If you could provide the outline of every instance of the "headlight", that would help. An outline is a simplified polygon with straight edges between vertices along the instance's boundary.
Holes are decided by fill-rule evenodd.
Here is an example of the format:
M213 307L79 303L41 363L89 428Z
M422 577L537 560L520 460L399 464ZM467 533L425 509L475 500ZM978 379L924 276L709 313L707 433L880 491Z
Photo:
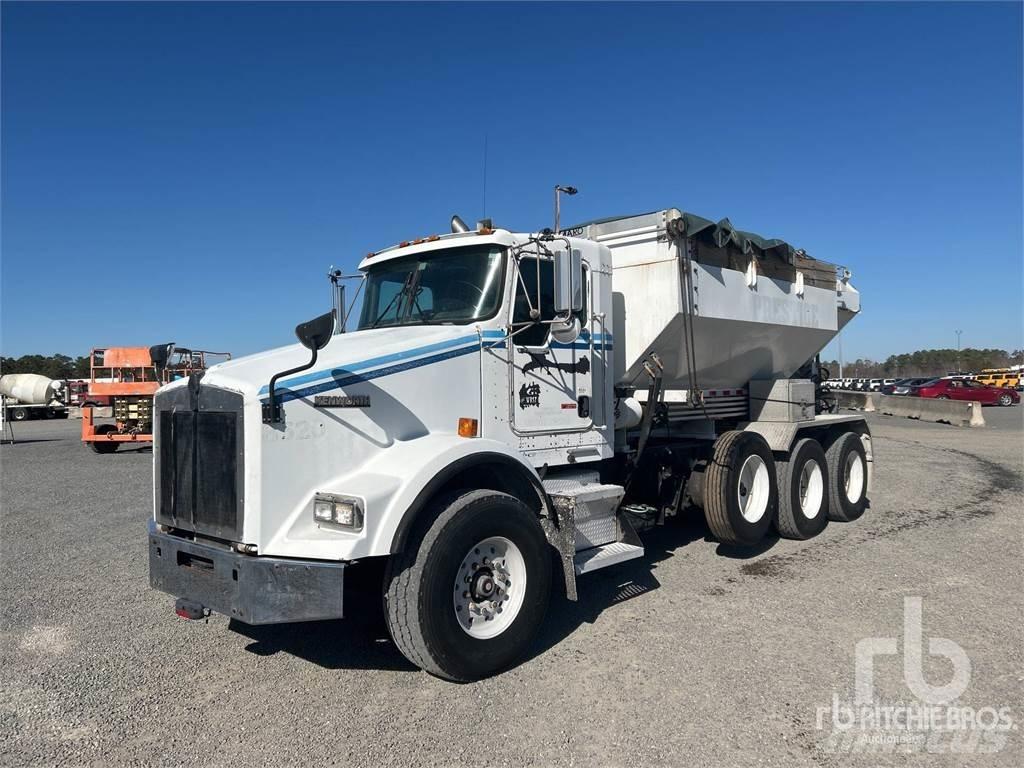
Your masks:
M314 517L317 522L333 522L334 504L330 501L317 498L314 503Z
M318 493L314 499L313 515L316 522L338 527L353 531L362 531L364 518L362 503L359 499L332 494Z

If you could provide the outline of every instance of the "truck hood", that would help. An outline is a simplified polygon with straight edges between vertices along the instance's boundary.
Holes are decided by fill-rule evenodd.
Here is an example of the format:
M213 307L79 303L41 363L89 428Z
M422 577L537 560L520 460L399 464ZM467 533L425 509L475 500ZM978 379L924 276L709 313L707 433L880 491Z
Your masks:
M413 365L418 360L450 354L480 340L476 326L425 326L421 325L365 330L333 336L325 348L319 351L317 363L310 369L279 379L277 388L288 396L302 396L337 388L341 382L355 375L384 370L398 370ZM266 398L270 379L274 374L308 363L311 352L298 343L231 360L211 367L205 375L202 383L239 392L248 397Z

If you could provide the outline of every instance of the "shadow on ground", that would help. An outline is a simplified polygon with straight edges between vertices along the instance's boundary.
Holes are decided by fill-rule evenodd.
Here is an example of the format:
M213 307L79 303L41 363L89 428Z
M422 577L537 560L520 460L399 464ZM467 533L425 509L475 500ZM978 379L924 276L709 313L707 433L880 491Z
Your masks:
M372 560L348 567L345 576L345 620L255 627L232 621L229 628L253 641L245 649L257 655L288 653L328 669L381 669L403 671L417 670L399 652L390 639L384 617L381 597L384 563ZM701 514L689 514L644 535L645 556L583 577L579 581L579 601L573 602L566 598L561 573L554 574L552 600L545 622L526 660L533 659L559 644L583 624L595 622L605 610L659 588L660 584L655 574L659 563L694 542L714 542ZM760 555L775 545L777 537L770 537L753 549L719 544L715 553L723 557L747 559Z

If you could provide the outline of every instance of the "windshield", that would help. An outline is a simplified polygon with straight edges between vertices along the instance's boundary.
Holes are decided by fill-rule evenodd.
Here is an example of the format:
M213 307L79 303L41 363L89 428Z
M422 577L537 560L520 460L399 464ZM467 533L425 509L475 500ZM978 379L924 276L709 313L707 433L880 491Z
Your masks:
M389 326L427 324L460 324L489 318L497 313L503 280L504 249L493 245L448 249L390 261L368 270L364 301L359 324L359 330Z

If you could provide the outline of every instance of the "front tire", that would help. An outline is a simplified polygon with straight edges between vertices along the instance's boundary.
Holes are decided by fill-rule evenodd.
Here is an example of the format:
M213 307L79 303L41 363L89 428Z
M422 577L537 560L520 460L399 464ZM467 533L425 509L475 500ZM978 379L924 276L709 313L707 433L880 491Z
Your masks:
M829 447L826 454L828 468L829 500L828 519L847 523L862 516L867 506L867 484L868 474L865 448L859 436L852 432L844 432Z
M999 400L999 404L1005 407L1013 405L1012 395L1004 393L1000 396Z
M28 419L28 410L24 408L15 408L10 411L10 416L13 421L24 421Z
M404 551L390 557L384 581L384 605L389 631L398 649L410 662L438 677L465 683L495 674L517 662L529 648L546 612L551 586L551 552L535 512L514 496L490 490L478 490L441 498L430 511L423 526Z
M776 463L779 494L779 505L776 526L778 533L785 538L801 540L808 539L821 533L827 525L829 500L828 466L825 452L815 439L805 438L798 441L791 451L788 460Z

